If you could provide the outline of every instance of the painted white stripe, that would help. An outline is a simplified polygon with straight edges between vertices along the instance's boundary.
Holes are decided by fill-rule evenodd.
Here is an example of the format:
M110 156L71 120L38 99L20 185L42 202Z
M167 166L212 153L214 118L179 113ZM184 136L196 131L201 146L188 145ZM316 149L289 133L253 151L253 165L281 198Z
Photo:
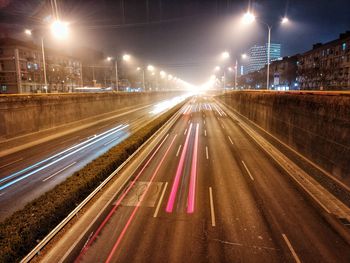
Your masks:
M208 146L206 146L206 159L209 159Z
M295 251L288 238L285 234L282 234L283 238L287 245L289 249L290 250L293 257L296 263L301 263L301 261Z
M181 149L182 145L180 145L177 151L176 156L178 156Z
M67 169L77 163L78 162L74 162L70 164L60 170L48 177L42 180L44 182L50 179L56 175Z
M0 166L0 169L8 166L23 160L23 158L20 158L4 165Z
M204 119L204 124L205 126L206 122Z
M211 219L211 224L214 228L216 225L215 213L213 200L212 187L209 187L209 193L210 203Z
M205 129L204 132L205 136L207 136L207 131Z
M252 181L254 181L254 179L248 168L243 160L242 159L242 164L243 164L246 170Z
M233 142L230 136L228 136L230 142L233 146Z
M153 217L156 218L158 214L163 198L168 185L168 182L166 182L163 190L158 203L154 214Z
M185 136L187 132L187 127L185 131L184 134Z

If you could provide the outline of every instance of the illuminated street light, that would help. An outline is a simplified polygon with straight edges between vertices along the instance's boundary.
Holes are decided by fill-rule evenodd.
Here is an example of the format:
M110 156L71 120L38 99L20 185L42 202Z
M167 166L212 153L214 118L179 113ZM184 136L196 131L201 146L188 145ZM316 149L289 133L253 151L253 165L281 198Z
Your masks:
M246 59L247 57L247 53L246 55L245 53L241 55L242 60L243 59Z
M282 21L280 22L283 24L285 24L289 22L289 19L287 17L283 17Z
M107 56L107 60L110 61L113 59L113 58L109 56L108 58Z
M233 70L230 66L228 69L231 73Z
M124 54L126 55L122 55L124 56L122 57L125 62L126 60L126 62L130 60L131 58L132 57L128 54Z
M154 71L155 68L153 67L155 66L149 65L147 66L147 70L152 71Z
M268 37L267 56L267 69L266 84L266 88L269 89L269 83L270 65L271 39L271 34L272 26L262 21L258 21L266 26L268 30ZM249 12L247 12L242 18L242 22L247 25L253 23L255 20L255 16ZM281 24L285 24L289 22L289 19L286 17L284 17L281 22Z
M51 25L51 31L54 37L62 39L67 37L69 32L68 24L67 22L63 22L59 20L55 20Z
M223 59L228 59L230 56L229 52L225 51L226 52L223 52L221 56L222 56Z
M217 66L213 69L216 71L220 71L221 67L220 69L220 66Z
M255 20L256 19L254 14L253 14L248 11L249 12L246 12L243 16L241 20L242 23L246 25L252 24Z
M24 33L29 36L33 35L32 34L32 31L29 29L25 29Z

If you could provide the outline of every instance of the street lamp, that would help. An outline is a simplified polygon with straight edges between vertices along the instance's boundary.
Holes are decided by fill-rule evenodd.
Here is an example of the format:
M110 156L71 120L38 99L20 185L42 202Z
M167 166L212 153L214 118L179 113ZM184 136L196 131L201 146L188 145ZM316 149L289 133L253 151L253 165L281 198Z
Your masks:
M67 22L63 22L59 20L55 20L50 26L50 30L54 37L57 38L63 39L67 37L69 31L69 27ZM44 84L44 88L46 93L48 92L47 90L48 86L47 83L46 66L45 55L44 40L44 36L41 36L41 47L43 64ZM32 30L28 29L25 29L24 32L27 36L32 36Z
M153 65L148 65L147 68L147 70L151 71L155 71L153 70L155 69Z
M223 59L228 59L230 56L229 52L225 51L221 54L221 55Z
M145 72L143 68L139 67L137 67L137 71L142 71L142 80L143 90L146 91L145 84Z
M128 61L130 61L131 57L129 54L124 54L122 58L123 58L123 60L127 62Z
M267 75L266 88L269 89L269 84L270 58L271 40L271 34L272 26L262 21L258 21L263 24L267 27L268 31L268 38L267 57ZM244 14L242 18L242 22L247 25L253 23L256 19L254 15L252 13L248 12ZM290 20L286 17L285 17L281 20L281 24L287 24L289 21Z
M59 39L66 38L68 35L69 31L68 24L67 22L63 22L59 20L55 20L51 25L51 32L55 38L61 38Z

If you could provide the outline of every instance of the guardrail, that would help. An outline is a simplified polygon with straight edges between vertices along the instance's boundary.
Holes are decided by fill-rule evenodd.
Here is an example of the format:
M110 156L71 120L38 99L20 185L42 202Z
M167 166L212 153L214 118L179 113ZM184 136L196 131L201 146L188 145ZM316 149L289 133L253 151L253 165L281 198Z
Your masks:
M112 180L114 176L128 164L147 144L155 138L164 127L171 125L178 119L180 115L179 113L182 108L182 106L167 122L163 124L161 128L148 139L126 160L113 172L87 197L63 220L44 238L40 241L36 247L19 262L24 263L30 262L53 238L63 229L66 224L70 222L74 217L88 202L92 200L97 193L111 180ZM130 179L132 175L132 173L124 182L120 188L120 192L122 190Z

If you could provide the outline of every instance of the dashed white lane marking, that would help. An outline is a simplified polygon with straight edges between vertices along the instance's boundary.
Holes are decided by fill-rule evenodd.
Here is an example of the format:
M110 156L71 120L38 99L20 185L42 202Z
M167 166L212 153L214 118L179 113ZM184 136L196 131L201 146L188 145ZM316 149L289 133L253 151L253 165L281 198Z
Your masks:
M295 251L288 238L285 234L282 234L283 238L287 245L289 249L290 250L293 257L296 263L301 263L301 261Z
M243 166L244 164L245 169L250 177L253 182L254 180L254 179L251 173L243 160L242 161Z
M168 182L166 182L163 190L161 195L157 206L154 214L153 217L156 218L158 214L163 198L168 185Z
M182 145L180 145L177 151L176 156L178 156L181 149Z
M78 162L74 162L70 164L60 170L46 178L42 180L44 182L50 179L56 175L67 169L77 163Z
M206 146L206 159L209 159L208 146Z
M0 166L0 168L3 168L15 163L16 163L23 160L23 158L20 158L4 165Z
M211 224L214 228L216 226L215 213L213 200L212 187L209 187L209 193L210 203L211 219Z
M185 132L184 130L184 135L186 135L188 129L186 128Z
M230 142L233 146L233 142L230 136L228 136Z
M205 136L207 136L207 131L205 129L204 132Z

